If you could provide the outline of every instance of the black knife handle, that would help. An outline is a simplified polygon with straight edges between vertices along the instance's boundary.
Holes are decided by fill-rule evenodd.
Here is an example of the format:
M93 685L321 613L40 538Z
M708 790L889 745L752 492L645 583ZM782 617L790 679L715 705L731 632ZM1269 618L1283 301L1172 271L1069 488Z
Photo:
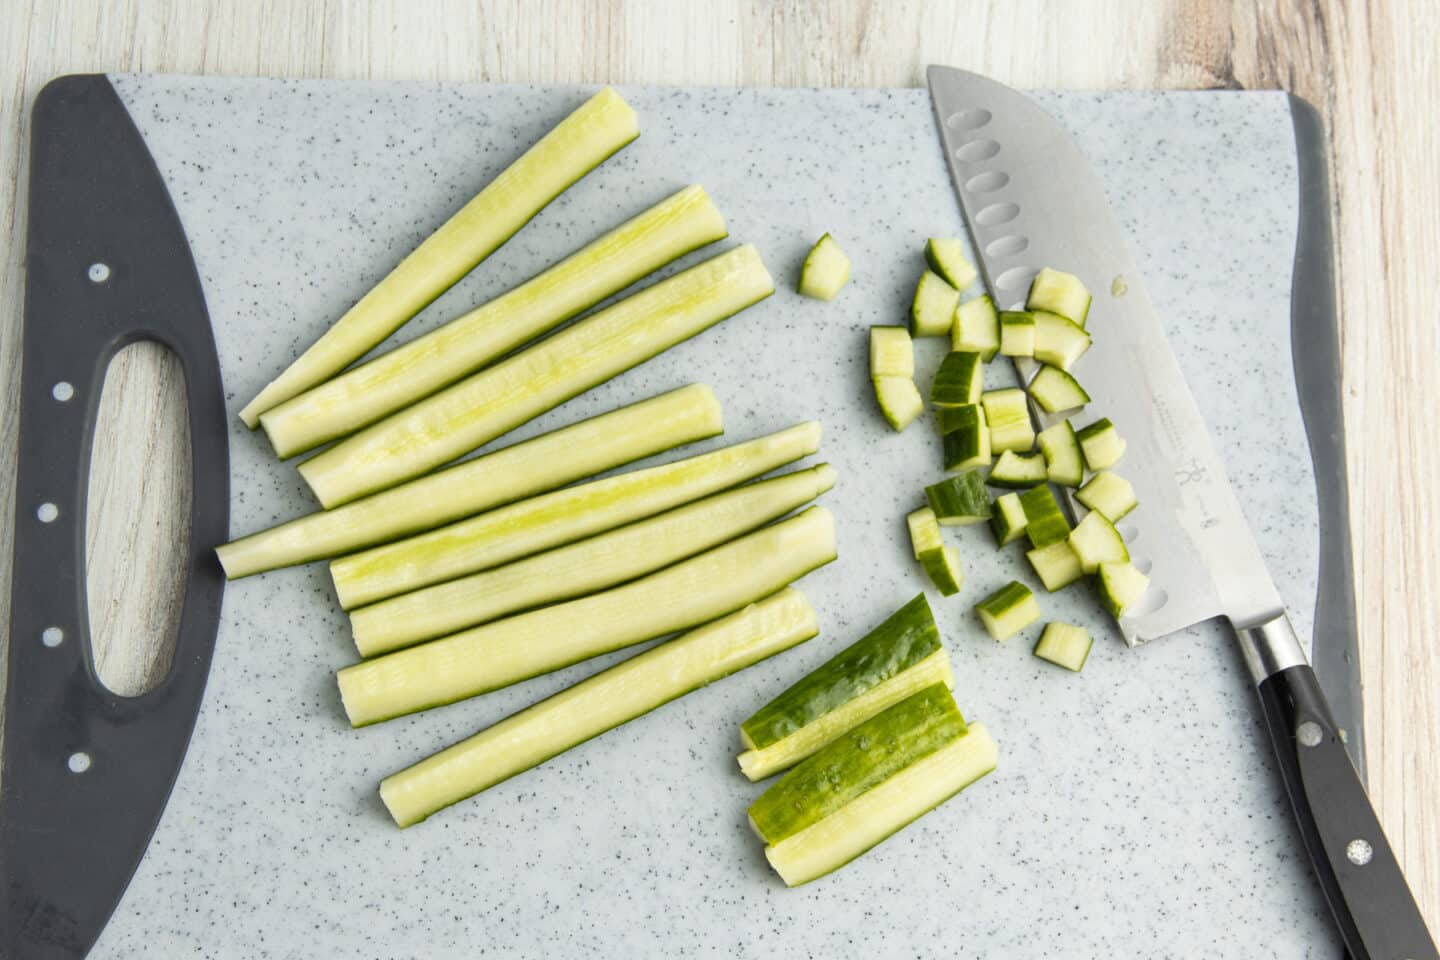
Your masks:
M1347 949L1354 960L1440 960L1437 950L1342 740L1312 668L1283 637L1294 638L1284 618L1240 633L1251 668L1255 672L1265 721L1307 853ZM1265 642L1273 636L1283 640L1275 646Z
M33 106L12 597L0 809L0 959L25 960L84 957L107 921L150 841L182 762L205 687L215 642L224 581L212 550L228 533L228 438L220 371L199 276L162 176L116 91L104 76L70 76L51 81ZM91 441L109 359L125 344L143 339L161 342L175 354L184 373L192 457L192 506L182 602L172 668L153 689L135 698L116 695L99 682L91 654L85 568L86 501Z

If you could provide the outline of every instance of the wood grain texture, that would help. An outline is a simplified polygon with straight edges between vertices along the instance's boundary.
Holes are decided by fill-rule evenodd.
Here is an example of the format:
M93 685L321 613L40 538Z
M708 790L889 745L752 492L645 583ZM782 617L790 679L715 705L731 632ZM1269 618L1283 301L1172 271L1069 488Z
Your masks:
M318 4L304 0L37 0L0 18L0 208L5 215L0 268L0 584L9 584L26 166L28 107L45 79L66 72L120 70L389 79L851 86L915 86L928 62L959 64L1022 87L1101 88L1194 87L1284 87L1316 103L1328 120L1333 156L1350 478L1373 795L1432 926L1440 928L1440 655L1431 629L1440 619L1440 515L1428 485L1440 472L1434 437L1440 400L1440 336L1432 309L1440 299L1440 147L1434 104L1440 96L1440 8L1430 0L1321 0L1300 4L1214 0L1137 0L1121 3L1008 0L1004 3L838 2L555 0L504 3L404 0ZM107 474L139 449L159 478L149 491L157 505L177 497L178 382L159 351L132 353L121 373L125 397L101 418L94 463ZM154 652L155 612L173 601L139 565L111 564L97 589L105 636L95 646L109 676L133 687L169 659ZM109 510L91 535L90 556L162 558L184 532L141 511ZM8 625L8 588L0 586L0 624Z

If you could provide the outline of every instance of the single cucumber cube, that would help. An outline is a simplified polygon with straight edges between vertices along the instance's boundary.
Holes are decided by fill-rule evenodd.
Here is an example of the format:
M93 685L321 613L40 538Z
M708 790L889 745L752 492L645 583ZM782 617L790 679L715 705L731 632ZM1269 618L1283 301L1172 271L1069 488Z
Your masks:
M914 557L918 560L924 552L937 549L943 546L939 524L934 511L925 506L908 514L906 519Z
M960 291L966 290L976 279L979 273L966 257L963 241L953 238L929 238L925 248L925 259L931 270L938 274L951 286Z
M870 371L872 379L891 376L913 379L914 371L914 359L913 342L906 328L898 326L871 326L870 331Z
M1149 584L1149 578L1129 562L1118 563L1106 562L1100 564L1098 570L1098 586L1102 601L1108 611L1117 619L1123 616L1145 592Z
M1117 523L1137 506L1138 502L1133 487L1128 480L1108 470L1102 470L1097 473L1076 492L1076 499L1090 510L1100 513L1113 523Z
M992 298L987 294L972 299L959 306L954 317L952 333L952 350L978 353L984 363L990 362L999 351L1000 340L998 315Z
M1080 561L1067 540L1062 539L1043 547L1033 548L1027 552L1027 558L1047 591L1052 592L1063 588L1080 579L1084 574Z
M1126 448L1126 442L1107 418L1103 418L1076 432L1083 453L1087 468L1097 472L1111 467L1122 458Z
M941 548L925 551L918 559L930 580L943 596L951 596L959 592L964 582L964 576L957 553L950 546L941 546Z
M1026 304L1027 309L1035 311L1045 311L1060 315L1083 328L1086 324L1092 298L1087 288L1075 275L1048 268L1040 270L1032 282Z
M959 406L979 403L983 389L984 369L979 353L971 352L953 351L944 358L935 376L930 395L931 403L937 406Z
M830 234L826 233L816 242L807 255L802 267L798 288L798 292L806 296L826 301L832 300L848 280L851 272L851 262Z
M1096 572L1102 563L1127 563L1130 558L1123 539L1110 521L1098 512L1091 512L1086 515L1069 534L1070 545L1080 559L1083 571L1088 574Z
M1017 581L1012 581L975 606L975 610L991 637L998 642L1003 642L1039 619L1041 615L1038 603L1030 589Z
M872 379L879 407L892 428L898 432L902 431L922 413L924 407L923 400L912 379L898 376L885 376Z
M1026 452L1033 448L1035 438L1025 392L1016 387L984 392L981 400L990 434L991 449L995 453L1001 453L1007 450Z
M1081 450L1074 430L1067 419L1039 432L1037 440L1046 464L1047 478L1050 482L1072 488L1080 486L1084 476L1084 466Z
M1046 467L1044 457L1038 453L1017 453L1012 450L1005 450L997 459L987 481L990 485L1016 489L1028 488L1038 483L1043 484L1046 479Z
M1019 499L1026 516L1026 532L1033 546L1038 548L1066 538L1071 532L1069 522L1049 487L1043 483L1020 495Z
M1081 407L1090 402L1090 397L1070 373L1047 364L1042 366L1027 389L1029 394L1041 409L1048 413L1057 413Z
M1035 333L1033 357L1038 361L1069 371L1074 362L1091 347L1091 337L1083 328L1062 316L1052 313L1040 311L1034 313Z
M957 470L989 465L992 459L989 432L983 410L979 404L959 407L943 408L938 411L942 433L943 462L946 470Z
M1003 311L999 313L1000 336L1000 355L1015 357L1029 357L1034 355L1036 325L1034 316L1030 312L1018 311Z
M913 337L942 336L950 332L959 300L959 293L936 273L926 269L917 285L912 302L910 330Z
M1059 622L1052 622L1047 624L1033 652L1035 656L1075 672L1082 670L1094 642L1087 631L1080 627Z
M1011 492L999 496L992 505L991 526L999 546L1004 546L1020 538L1024 533L1026 525L1026 515L1018 493Z
M969 470L927 487L925 495L941 526L961 526L987 521L991 515L990 505L984 482L978 471Z

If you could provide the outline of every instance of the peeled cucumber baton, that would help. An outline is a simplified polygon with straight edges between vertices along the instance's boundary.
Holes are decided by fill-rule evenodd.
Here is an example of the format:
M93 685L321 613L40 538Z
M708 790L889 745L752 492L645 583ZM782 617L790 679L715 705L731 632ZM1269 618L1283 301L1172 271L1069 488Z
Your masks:
M584 319L524 350L362 430L300 465L300 473L327 508L396 484L456 458L552 408L687 339L773 293L773 282L754 246L746 244L659 282Z
M810 827L766 848L766 858L788 886L803 884L838 869L996 769L998 748L984 723L972 722L964 735L900 771Z
M215 552L230 579L296 564L336 556L427 530L500 505L544 492L666 450L722 433L721 406L708 386L696 384L627 406L490 453L333 510L310 514L218 547Z
M922 592L878 626L874 630L795 683L741 724L741 740L748 749L737 758L744 774L754 782L807 758L833 739L921 689L936 683L952 686L954 677L926 598Z
M749 806L749 820L755 832L768 843L776 843L818 822L913 763L964 735L968 727L947 686L933 683L842 734L780 778Z
M833 515L821 507L811 507L803 513L640 579L597 594L534 610L346 667L337 674L342 701L352 725L360 726L457 701L543 674L592 657L703 623L763 598L836 557Z
M322 382L372 349L487 257L564 190L639 135L637 115L614 90L606 86L545 135L416 248L239 413L242 420L253 429L262 413Z
M342 607L347 609L482 570L608 530L728 488L817 451L820 439L820 424L812 421L760 438L685 459L590 482L517 502L417 536L332 561L330 570Z
M728 491L590 538L502 566L395 597L351 611L352 634L361 656L369 657L549 603L591 593L655 571L751 531L799 507L833 486L836 472L826 464Z
M484 790L683 695L805 641L819 632L816 614L807 600L794 588L789 588L644 652L580 682L382 781L379 793L398 826L407 827L452 804Z
M699 186L690 186L636 216L518 287L422 336L311 389L262 414L260 422L279 456L288 457L352 432L445 387L632 284L679 256L727 236L724 218Z

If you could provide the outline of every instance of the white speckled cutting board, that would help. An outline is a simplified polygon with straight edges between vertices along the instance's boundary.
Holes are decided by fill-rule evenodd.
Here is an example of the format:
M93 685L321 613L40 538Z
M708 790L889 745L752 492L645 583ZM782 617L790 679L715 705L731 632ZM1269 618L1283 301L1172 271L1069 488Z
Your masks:
M1040 599L1048 617L1086 624L1099 638L1084 675L1074 676L1032 658L1033 630L1003 646L986 639L969 606L1012 576L1032 581L1020 547L996 553L985 527L946 532L962 553L968 581L959 598L931 597L956 670L956 695L967 716L986 721L1002 746L999 771L838 874L793 892L780 885L745 823L746 804L761 791L736 770L737 721L921 589L902 519L941 474L937 440L925 422L895 436L878 417L867 380L866 327L902 321L927 235L963 235L924 91L770 91L648 88L623 91L642 115L642 137L567 193L398 336L405 339L501 291L688 182L702 182L728 217L732 240L757 242L782 287L769 301L516 431L505 443L695 380L713 384L726 410L727 443L815 417L826 427L822 456L841 470L841 484L824 499L839 519L841 560L800 583L822 614L820 638L631 723L402 833L387 818L375 792L378 779L618 659L610 656L474 700L356 732L343 722L332 673L355 656L322 565L232 583L193 743L150 849L93 955L101 957L813 956L1335 958L1340 954L1304 862L1237 652L1213 623L1130 651L1083 587ZM393 263L584 96L574 88L466 87L125 76L114 80L169 184L203 281L233 412ZM1308 638L1316 586L1317 522L1309 460L1291 375L1288 297L1297 216L1295 147L1283 94L1043 94L1096 162L1298 629ZM245 533L313 508L296 473L235 420L231 431L233 533ZM854 281L833 304L802 300L791 291L804 249L828 229L855 259ZM921 349L922 385L944 349L937 340Z

